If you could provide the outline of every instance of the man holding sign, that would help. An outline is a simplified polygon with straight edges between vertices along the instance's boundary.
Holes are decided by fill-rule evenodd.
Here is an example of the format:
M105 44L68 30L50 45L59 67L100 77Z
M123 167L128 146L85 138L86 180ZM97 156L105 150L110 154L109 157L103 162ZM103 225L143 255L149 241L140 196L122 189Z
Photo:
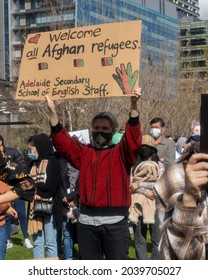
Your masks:
M127 219L128 215L128 210L131 203L131 196L129 187L131 166L135 163L141 144L142 137L139 120L139 114L137 110L137 102L141 94L141 88L134 89L130 92L131 85L126 82L128 77L131 76L130 69L125 69L124 65L121 65L121 69L116 70L117 74L114 78L120 83L120 87L130 96L131 102L131 108L130 117L126 125L124 134L120 142L116 145L112 143L112 138L116 131L118 125L117 120L114 115L109 112L102 112L95 115L92 121L92 135L93 141L92 145L85 145L79 142L79 140L72 138L59 122L54 103L48 96L46 96L49 112L52 140L57 152L75 167L80 170L79 192L80 196L80 214L78 224L78 241L80 258L88 260L97 260L104 259L120 260L128 259L128 250L130 242L130 236Z

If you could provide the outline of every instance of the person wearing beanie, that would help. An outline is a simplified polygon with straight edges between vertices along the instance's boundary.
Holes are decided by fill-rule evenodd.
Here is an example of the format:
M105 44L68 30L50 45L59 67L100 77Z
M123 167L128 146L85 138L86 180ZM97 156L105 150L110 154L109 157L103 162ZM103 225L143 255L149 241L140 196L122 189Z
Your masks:
M125 133L118 144L112 144L112 138L116 131L118 124L116 117L110 112L101 112L95 115L92 120L92 144L86 145L71 137L68 132L59 122L54 102L47 96L46 97L49 112L49 116L51 127L51 132L53 144L60 155L62 156L80 171L79 176L79 186L80 212L78 222L78 242L80 258L86 260L100 260L104 258L110 260L128 259L128 251L130 243L130 234L128 224L128 212L131 202L131 196L129 188L130 175L132 166L136 161L138 150L140 149L142 137L137 108L137 102L141 94L141 89L138 88L133 90L131 97L131 109L130 116L125 128Z

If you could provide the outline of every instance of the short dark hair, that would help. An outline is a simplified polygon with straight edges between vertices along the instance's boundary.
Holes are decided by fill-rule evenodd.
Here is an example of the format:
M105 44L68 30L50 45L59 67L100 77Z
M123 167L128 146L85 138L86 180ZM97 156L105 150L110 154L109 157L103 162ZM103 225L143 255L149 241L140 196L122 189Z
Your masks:
M155 117L157 118L153 118L150 122L150 126L151 125L155 123L158 123L159 122L162 128L163 127L165 126L165 122L162 118L158 117Z

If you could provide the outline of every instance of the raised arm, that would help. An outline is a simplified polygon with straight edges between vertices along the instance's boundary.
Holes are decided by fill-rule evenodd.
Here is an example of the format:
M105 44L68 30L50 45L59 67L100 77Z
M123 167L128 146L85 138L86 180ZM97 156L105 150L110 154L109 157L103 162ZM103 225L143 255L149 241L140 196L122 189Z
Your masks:
M48 95L46 95L46 99L49 111L49 119L51 126L56 126L58 123L58 116L56 110L55 104L54 101L51 100Z
M135 88L132 93L133 95L131 97L131 109L130 116L133 117L137 117L139 114L137 106L137 102L141 96L142 95L142 91L141 88Z

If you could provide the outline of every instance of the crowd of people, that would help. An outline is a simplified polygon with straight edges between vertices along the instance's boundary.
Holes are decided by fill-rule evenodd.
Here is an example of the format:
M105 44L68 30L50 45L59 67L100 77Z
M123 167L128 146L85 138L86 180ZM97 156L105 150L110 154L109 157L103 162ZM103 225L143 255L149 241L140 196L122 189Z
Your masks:
M115 142L112 137L118 132L118 123L116 117L110 112L106 111L98 113L93 117L91 124L91 143L86 145L80 142L78 138L71 136L59 121L56 109L55 102L46 96L51 132L50 136L42 133L28 137L28 150L29 166L25 164L24 158L18 150L5 147L3 136L0 136L0 259L4 260L8 249L12 250L11 231L11 220L19 219L23 236L23 246L33 251L33 259L51 258L71 260L75 259L88 260L127 260L131 238L129 227L133 227L136 260L146 260L150 258L155 260L172 259L207 259L208 229L207 196L208 170L208 155L200 153L200 123L195 121L192 126L192 131L189 136L175 139L165 134L165 121L159 117L153 118L149 124L149 134L143 135L139 118L137 103L142 95L142 90L136 87L130 96L130 113L124 131ZM149 257L147 245L147 234L149 230L151 241L151 257ZM41 203L44 213L37 212L37 201ZM77 253L74 246L77 242L79 251ZM27 214L25 210L26 202L28 206Z

